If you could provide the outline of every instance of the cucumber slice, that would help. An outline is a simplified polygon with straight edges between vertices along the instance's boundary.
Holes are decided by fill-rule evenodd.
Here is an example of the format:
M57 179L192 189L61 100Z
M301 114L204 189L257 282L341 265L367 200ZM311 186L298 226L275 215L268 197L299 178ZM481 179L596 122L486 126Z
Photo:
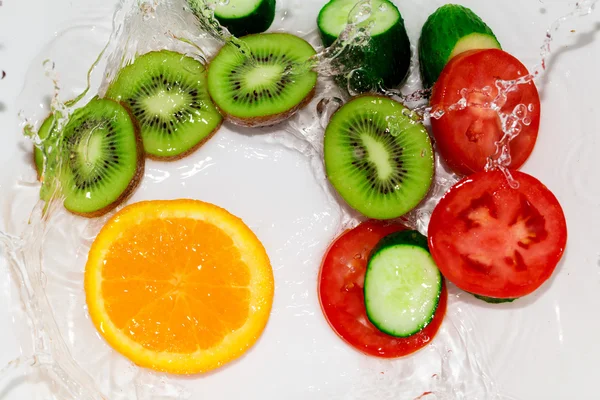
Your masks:
M516 298L496 298L492 297L482 296L475 294L472 295L478 299L490 304L496 304L509 303L513 302L518 299Z
M271 25L275 16L276 0L229 0L226 2L222 1L218 1L215 10L215 16L219 22L229 30L233 35L238 37L256 33L261 33L267 30Z
M360 93L376 89L379 82L388 87L395 87L404 81L408 74L410 65L411 55L410 43L401 14L394 4L386 0L372 0L371 9L371 16L361 23L363 25L372 24L371 33L371 40L368 46L360 51L353 52L352 57L359 57L362 73L354 77L358 81L351 83L352 89ZM345 28L350 11L356 6L359 0L332 0L321 9L317 21L323 43L327 48L334 42ZM342 78L340 84L347 84L346 79Z
M427 326L433 318L437 308L442 288L442 276L429 252L427 245L427 238L416 231L403 231L389 235L382 239L373 251L369 260L365 277L364 292L367 315L372 324L384 333L397 337L408 337L417 333Z
M437 9L427 20L423 26L419 43L419 56L421 73L424 87L428 88L433 86L447 63L451 58L465 51L477 49L502 48L491 29L470 9L460 5L448 4Z

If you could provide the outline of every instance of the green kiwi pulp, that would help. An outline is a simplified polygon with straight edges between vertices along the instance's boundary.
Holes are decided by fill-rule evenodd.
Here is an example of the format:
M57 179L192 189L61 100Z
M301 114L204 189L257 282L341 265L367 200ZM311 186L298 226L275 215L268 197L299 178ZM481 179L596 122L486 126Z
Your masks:
M434 171L434 162L432 145L426 129L412 116L412 112L401 104L386 97L369 95L355 98L337 111L332 117L325 131L324 146L325 167L328 178L341 197L353 208L368 217L376 219L390 219L402 216L418 205L428 192L431 185Z
M111 210L128 197L137 186L143 174L144 164L143 148L137 125L126 108L113 101L95 98L85 106L75 111L64 128L61 141L62 163L59 177L61 182L65 208L76 214L91 217L99 216Z
M194 59L172 51L164 50L141 55L131 64L123 68L108 89L106 96L122 103L129 109L139 123L145 151L148 157L163 160L171 160L178 159L192 152L206 141L221 126L222 118L212 102L206 87L206 70L203 64Z
M253 127L274 125L288 118L311 100L317 80L317 74L301 67L316 53L311 45L299 37L285 33L266 33L246 36L240 39L245 43L251 54L246 54L232 44L226 44L208 66L208 90L214 102L228 120L239 125Z

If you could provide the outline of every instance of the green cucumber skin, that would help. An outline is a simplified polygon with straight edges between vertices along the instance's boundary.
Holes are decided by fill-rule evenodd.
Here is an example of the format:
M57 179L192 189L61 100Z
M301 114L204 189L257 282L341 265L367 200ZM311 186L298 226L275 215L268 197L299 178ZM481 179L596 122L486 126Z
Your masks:
M501 49L501 46L493 32L484 21L471 10L463 6L451 4L447 4L437 9L427 20L422 29L418 47L421 74L424 87L429 88L433 86L447 63L455 46L460 39L472 33L478 33L487 35L493 38Z
M393 88L399 86L407 78L410 68L412 54L409 39L401 13L398 22L384 33L372 36L368 48L352 52L348 57L356 57L360 59L365 73L360 75L351 85L354 91L361 93L378 91L378 85L380 81L387 88ZM325 47L331 46L337 37L324 32L318 22L321 39ZM338 84L347 88L347 78L340 75ZM390 3L392 7L397 8L394 4ZM321 12L317 20L320 21Z
M373 258L377 253L386 248L391 246L404 244L417 246L422 248L429 252L428 241L426 237L421 234L417 231L411 230L405 230L390 234L381 239L372 251L369 257L369 259Z
M274 19L275 15L276 0L263 0L254 12L243 17L237 18L226 18L215 15L218 21L229 30L230 33L237 37L245 36L251 34L262 33L269 29Z
M421 234L417 231L407 230L393 233L384 237L375 247L370 254L369 259L370 260L378 253L388 247L398 245L410 245L422 248L429 253L428 241L426 237ZM443 277L439 271L438 272L441 278L436 301L433 311L429 319L424 323L422 327L405 336L396 336L392 333L387 331L375 321L371 317L368 312L369 308L366 306L367 316L370 322L380 331L389 335L397 337L410 337L418 333L426 327L433 319L439 305L440 297L443 285ZM363 291L364 293L368 283L368 273L366 273ZM369 268L369 263L366 267Z
M496 304L511 303L518 299L519 298L497 298L482 296L475 294L471 293L474 297L487 303L492 304Z

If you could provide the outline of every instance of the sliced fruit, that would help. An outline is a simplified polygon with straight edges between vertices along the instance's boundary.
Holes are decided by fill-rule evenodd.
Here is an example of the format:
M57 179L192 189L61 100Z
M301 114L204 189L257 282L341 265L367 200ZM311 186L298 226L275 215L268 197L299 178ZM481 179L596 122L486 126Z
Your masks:
M130 195L140 182L144 169L144 156L141 139L136 124L126 109L115 101L95 98L86 105L73 113L62 134L61 150L64 154L61 160L60 178L65 208L76 214L89 217L100 216L113 209Z
M367 315L372 324L383 332L396 337L409 337L419 332L427 326L434 317L439 301L442 285L442 277L428 250L427 243L427 238L416 231L403 231L390 234L382 239L377 245L370 256L365 277L364 288L365 302Z
M325 255L320 271L318 293L323 312L328 322L337 335L357 350L369 355L385 358L401 357L415 352L431 342L439 329L446 311L447 293L444 282L434 317L426 327L416 334L405 338L393 337L382 332L369 321L366 312L363 288L368 259L375 246L387 235L406 229L403 225L377 221L368 221L351 230L345 232L335 240Z
M288 118L310 101L314 93L317 77L315 72L305 71L302 67L315 52L311 45L299 37L284 33L268 33L245 36L242 40L251 52L251 58L243 53L231 43L224 46L210 64L208 74L208 89L215 103L228 120L239 125L253 127L273 125ZM299 68L304 71L296 74L293 68Z
M214 12L217 19L224 26L236 37L265 32L271 25L275 16L276 0L229 0L217 2Z
M361 96L344 105L333 115L325 132L324 145L325 166L328 178L339 194L350 206L368 217L378 219L389 219L401 216L415 207L426 195L431 185L434 168L432 145L427 132L423 125L411 117L411 111L399 103L383 96Z
M194 200L140 202L126 207L114 216L102 229L91 247L85 271L85 287L87 303L92 320L98 330L111 346L138 365L160 371L178 374L190 374L204 372L217 368L239 357L255 343L265 328L271 309L274 287L272 271L268 257L259 239L242 221L225 210L214 205Z
M405 27L403 18L398 9L392 2L385 0L371 0L371 15L358 25L366 27L371 24L370 32L371 38L369 44L362 49L355 49L349 56L360 60L361 68L351 78L350 85L355 92L364 92L377 90L381 85L390 88L395 87L402 83L408 75L411 59L411 53L410 42ZM358 0L331 0L320 11L317 22L322 40L325 47L331 46L345 28L348 22L350 14L359 2Z
M43 122L38 131L37 135L40 140L46 139L53 129L55 122L54 114L50 114ZM34 161L39 180L43 180L44 164L44 156L43 152L39 147L34 145L34 149L33 151L34 157Z
M421 73L424 88L429 88L434 85L448 61L460 53L471 50L496 48L501 50L501 46L493 32L483 20L467 7L454 4L446 4L435 11L427 20L422 29L418 47Z
M432 215L429 227L429 245L433 258L444 276L461 289L476 295L498 299L514 299L531 293L543 284L552 274L562 256L566 245L567 231L565 217L556 197L537 179L519 171L512 172L514 179L520 184L518 189L512 188L502 172L494 171L474 174L455 185L441 200Z
M144 149L148 157L161 160L172 160L181 158L195 150L213 135L221 125L222 118L209 97L206 85L206 71L204 66L194 59L172 51L164 50L145 54L139 57L131 64L122 69L107 91L106 96L126 105L139 123L144 145Z
M489 106L498 95L497 80L513 80L529 74L526 67L516 58L501 50L490 49L468 51L453 58L444 69L434 87L430 102L433 109L447 110L440 119L431 118L432 130L440 153L450 168L459 174L466 175L484 170L488 159L496 154L496 142L500 141L504 134L499 114ZM527 120L528 124L522 123L520 133L510 143L510 169L518 169L527 159L533 150L537 138L540 121L540 98L535 84L531 82L519 86L497 102L501 113L505 115L513 114L518 105L523 111L523 121ZM462 99L464 94L467 101L467 108L448 111L449 107L456 104Z

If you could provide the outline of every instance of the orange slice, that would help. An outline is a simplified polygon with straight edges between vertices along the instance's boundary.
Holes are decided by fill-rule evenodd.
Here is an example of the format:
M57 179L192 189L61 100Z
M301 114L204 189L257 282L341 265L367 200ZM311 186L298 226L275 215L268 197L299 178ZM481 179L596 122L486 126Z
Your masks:
M139 202L125 208L108 221L96 238L90 250L85 272L85 288L89 312L96 327L111 346L138 365L160 371L181 374L191 374L212 370L240 356L255 343L265 327L271 310L274 288L272 269L264 248L256 236L242 221L225 210L214 205L193 200Z

